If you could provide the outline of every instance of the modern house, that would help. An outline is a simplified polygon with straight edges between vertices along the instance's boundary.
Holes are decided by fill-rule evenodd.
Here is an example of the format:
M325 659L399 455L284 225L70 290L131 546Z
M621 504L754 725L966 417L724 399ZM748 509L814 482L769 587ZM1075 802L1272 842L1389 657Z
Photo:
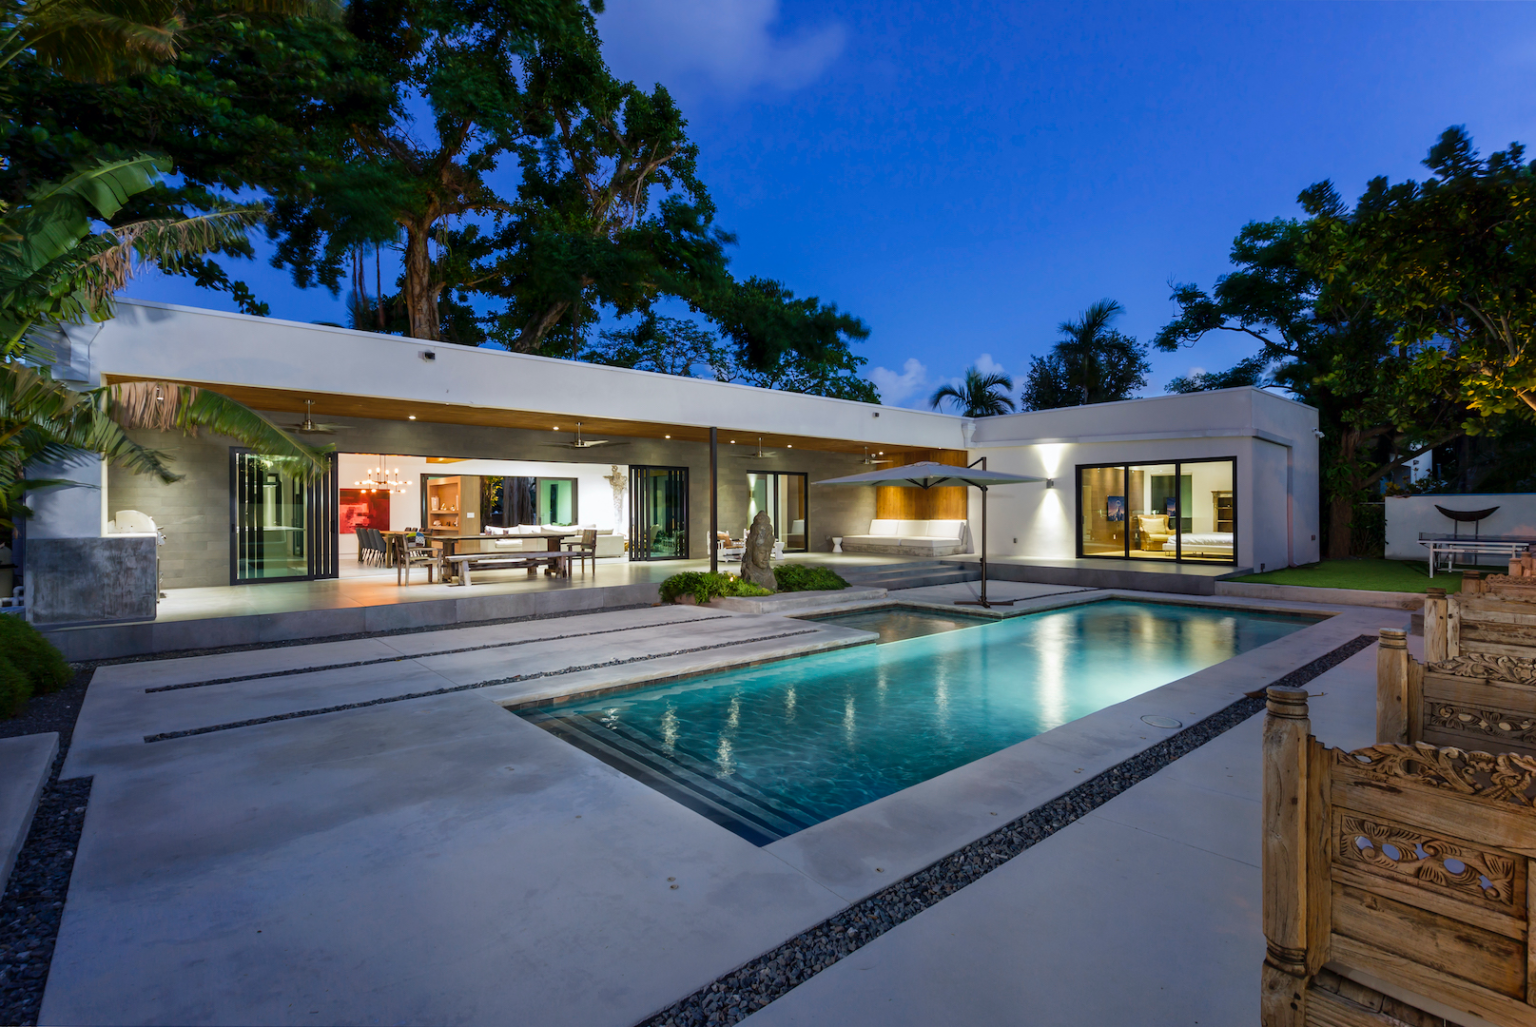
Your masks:
M923 532L922 522L963 522L954 548L974 553L980 522L979 492L816 486L820 480L923 460L964 464L985 456L990 468L1049 478L1050 482L995 489L989 495L989 557L1012 576L1048 563L1060 572L1114 565L1212 572L1300 564L1318 559L1317 412L1259 389L1244 388L971 420L965 418L323 326L141 302L124 302L112 322L70 328L56 374L82 385L156 379L208 387L266 413L281 425L322 425L307 441L334 446L333 473L310 483L219 438L145 432L137 437L171 456L184 479L168 486L92 462L68 468L67 476L93 486L36 493L26 541L107 538L151 518L165 538L157 556L160 587L167 592L216 586L249 589L335 578L358 568L357 527L447 535L490 534L524 524L588 525L605 534L601 560L635 566L709 558L712 516L717 531L738 539L758 510L767 510L786 553L831 554L842 537Z

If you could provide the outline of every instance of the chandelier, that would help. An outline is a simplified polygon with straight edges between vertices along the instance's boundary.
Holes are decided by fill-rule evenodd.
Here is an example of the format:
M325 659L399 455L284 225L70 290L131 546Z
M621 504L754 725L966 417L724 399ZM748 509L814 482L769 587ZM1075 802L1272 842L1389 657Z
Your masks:
M380 466L367 470L365 479L354 482L357 487L369 492L387 491L392 494L403 494L407 491L406 484L398 477L400 468L388 469L382 466L385 459L380 454L379 459Z

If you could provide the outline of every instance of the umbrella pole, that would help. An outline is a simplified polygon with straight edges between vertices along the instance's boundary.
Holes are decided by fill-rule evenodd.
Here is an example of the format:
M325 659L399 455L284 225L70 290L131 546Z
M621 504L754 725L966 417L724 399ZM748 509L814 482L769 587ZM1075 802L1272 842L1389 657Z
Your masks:
M980 600L957 600L955 605L976 605L987 609L993 606L1013 605L1015 601L989 601L987 593L988 574L987 569L987 488L979 486L982 494L980 562L981 574Z

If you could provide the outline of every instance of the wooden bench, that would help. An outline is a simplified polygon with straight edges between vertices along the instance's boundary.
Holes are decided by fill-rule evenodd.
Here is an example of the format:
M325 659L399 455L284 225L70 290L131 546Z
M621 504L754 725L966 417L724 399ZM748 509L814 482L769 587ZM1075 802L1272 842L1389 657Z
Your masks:
M1531 933L1536 842L1536 757L1388 743L1348 752L1328 748L1311 735L1305 690L1270 687L1263 740L1263 928L1267 944L1261 979L1262 1027L1388 1027L1463 1024L1473 1017L1503 1027L1536 1025L1536 953Z
M1407 744L1419 742L1536 756L1536 600L1536 592L1501 575L1484 582L1469 575L1469 592L1450 596L1432 588L1424 606L1425 661L1422 665L1408 654L1404 632L1383 630L1378 654L1377 741Z
M444 566L449 566L459 585L470 586L473 569L505 569L526 568L531 577L541 565L554 569L559 576L569 576L569 559L566 553L541 551L537 553L517 554L467 553L443 557Z

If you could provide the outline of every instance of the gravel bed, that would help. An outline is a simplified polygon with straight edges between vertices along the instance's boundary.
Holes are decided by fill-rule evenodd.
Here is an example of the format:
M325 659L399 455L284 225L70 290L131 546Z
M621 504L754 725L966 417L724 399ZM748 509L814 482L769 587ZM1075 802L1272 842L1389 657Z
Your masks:
M1264 698L1247 697L1139 753L1059 797L825 921L642 1022L638 1027L699 1027L703 1025L734 1024L891 929L965 887L1167 765L1264 709ZM1272 683L1277 686L1299 687L1376 642L1375 636L1362 635Z
M817 628L807 628L639 656L620 658L597 663L519 675L513 675L482 681L362 701L195 728L148 735L143 738L146 743L183 738L226 730L447 694L507 684L562 676L597 669L615 667L755 643L817 633Z
M78 669L69 687L31 700L21 717L0 721L0 738L54 731L60 734L60 749L43 792L28 835L0 903L0 1023L33 1026L37 1021L91 789L91 779L76 779L60 783L58 779L93 668Z

